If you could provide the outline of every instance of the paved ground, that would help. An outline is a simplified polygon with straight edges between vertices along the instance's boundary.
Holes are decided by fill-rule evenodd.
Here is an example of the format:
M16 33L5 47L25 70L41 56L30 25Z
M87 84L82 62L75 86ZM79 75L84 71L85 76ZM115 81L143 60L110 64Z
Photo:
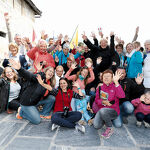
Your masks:
M4 113L0 114L0 150L150 150L150 129L147 129L142 126L140 129L135 126L135 119L133 116L129 118L129 124L125 125L121 128L115 130L115 132L110 139L105 140L100 137L101 131L97 131L92 127L86 127L86 132L87 133L83 134L72 129L60 128L53 132L50 130L51 122L43 120L40 125L31 125L28 121L24 120L18 120L15 118L15 114L7 115L8 114Z

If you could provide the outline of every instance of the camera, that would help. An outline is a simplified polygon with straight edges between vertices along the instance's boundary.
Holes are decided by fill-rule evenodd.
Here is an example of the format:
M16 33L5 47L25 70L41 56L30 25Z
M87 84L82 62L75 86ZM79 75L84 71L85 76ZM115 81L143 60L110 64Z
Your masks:
M40 64L42 67L43 69L45 66L44 64L43 66L43 61L41 61Z
M67 118L69 110L69 107L65 106L64 105L62 117L65 118Z

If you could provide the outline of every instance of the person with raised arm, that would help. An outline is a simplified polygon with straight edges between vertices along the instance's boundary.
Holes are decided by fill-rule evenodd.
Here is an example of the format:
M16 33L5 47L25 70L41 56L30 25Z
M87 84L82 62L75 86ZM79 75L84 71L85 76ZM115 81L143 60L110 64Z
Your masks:
M28 57L33 60L33 64L35 71L36 74L37 72L37 67L36 65L40 63L42 67L42 70L40 71L44 71L44 68L46 68L50 66L54 68L55 68L55 63L53 58L52 55L47 52L47 44L45 40L39 40L38 45L38 46L33 48L27 52Z
M74 128L82 132L83 134L85 131L85 130L84 126L80 125L77 123L81 118L82 117L81 113L76 111L72 111L71 104L71 100L73 97L78 99L82 99L83 98L83 94L78 83L76 82L74 82L73 86L77 87L79 90L78 94L74 92L70 89L70 86L68 81L67 78L62 77L59 81L59 85L58 89L55 89L51 87L51 86L44 83L43 82L40 76L37 77L37 78L40 84L44 87L49 90L52 95L56 96L56 100L54 108L54 114L53 114L51 119L52 123L52 127L51 129L52 131L61 126L61 127Z
M26 81L27 87L23 89L23 90L20 96L20 107L18 108L18 112L16 116L17 119L23 119L23 118L28 120L32 123L34 124L38 124L41 122L41 118L49 119L51 118L50 113L51 110L55 101L55 97L49 94L49 91L44 88L44 87L40 85L37 79L37 74L34 74L22 68L19 63L14 60L10 60L11 67L12 67L17 70L18 73L20 77L23 77ZM54 67L48 67L43 71L45 72L41 72L37 73L40 74L43 81L45 83L52 86L53 88L55 85ZM44 105L42 110L40 113L37 109L37 106L42 104Z
M105 70L102 74L101 79L103 83L102 86L99 86L96 91L96 97L93 106L93 110L96 114L95 119L94 117L94 122L93 124L96 129L101 129L104 125L106 126L106 130L101 134L102 137L107 138L108 138L113 134L114 130L112 126L112 120L116 119L119 114L120 114L119 103L119 98L124 98L125 96L125 94L118 81L121 77L122 76L120 72L116 72L114 76L112 71L108 69L109 70Z

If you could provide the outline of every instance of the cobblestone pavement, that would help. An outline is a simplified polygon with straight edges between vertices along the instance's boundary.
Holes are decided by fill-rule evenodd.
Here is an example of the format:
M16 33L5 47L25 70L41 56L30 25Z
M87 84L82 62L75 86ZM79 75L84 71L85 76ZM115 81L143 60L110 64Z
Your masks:
M3 112L0 116L0 150L150 150L150 129L147 129L143 126L139 128L135 126L135 119L133 116L128 118L129 122L128 125L125 125L121 128L115 128L114 134L108 139L104 139L100 137L102 131L96 130L92 127L87 126L85 135L73 129L68 129L60 127L60 128L52 132L51 130L51 121L42 120L41 124L37 125L33 125L25 120L17 120L14 114L9 115Z

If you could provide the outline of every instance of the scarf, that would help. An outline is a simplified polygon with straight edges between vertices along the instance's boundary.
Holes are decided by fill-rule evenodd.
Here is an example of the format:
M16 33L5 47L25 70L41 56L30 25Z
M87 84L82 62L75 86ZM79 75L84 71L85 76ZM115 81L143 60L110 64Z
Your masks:
M79 78L81 81L85 79L82 75L79 75Z

